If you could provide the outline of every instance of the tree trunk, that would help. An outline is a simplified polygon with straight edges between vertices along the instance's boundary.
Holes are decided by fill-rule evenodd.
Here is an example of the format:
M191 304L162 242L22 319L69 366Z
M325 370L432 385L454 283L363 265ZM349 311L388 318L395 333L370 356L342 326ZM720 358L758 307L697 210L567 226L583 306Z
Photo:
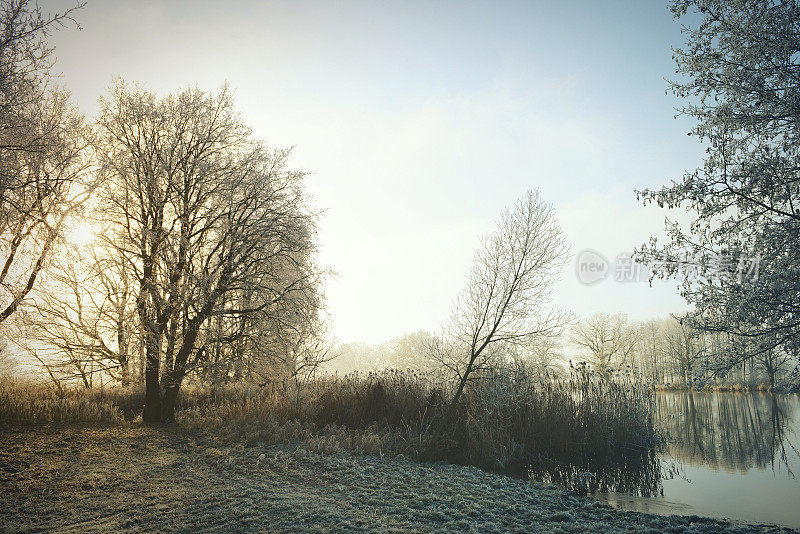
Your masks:
M469 362L464 374L463 375L460 380L459 385L453 398L447 410L445 417L445 422L449 425L450 420L460 398L462 394L470 373L472 372L472 368L473 364L475 358L473 357Z
M137 383L141 385L144 381L145 375L145 364L146 360L141 343L138 350L138 372Z
M164 395L161 400L160 411L160 421L163 423L173 423L175 420L175 411L177 396L183 379L186 373L186 363L192 351L198 335L199 327L205 319L207 315L207 310L205 315L200 315L189 322L180 348L174 357L174 367L171 369L165 369L164 376Z
M167 333L166 348L164 355L164 372L162 378L164 382L161 389L165 391L170 385L169 380L171 377L171 373L174 367L174 355L177 333L177 322L174 317L171 319Z
M161 423L175 423L175 412L177 397L180 386L180 382L176 383L171 385L165 389L164 396L161 403Z
M144 423L157 423L161 421L161 390L159 382L159 361L158 346L154 347L154 341L149 338L147 342L146 359L145 382L146 393L145 394L145 407L142 415Z
M124 317L121 312L117 328L117 338L119 358L119 362L121 369L122 386L126 387L130 385L131 381L130 359L128 353L128 348L127 339L125 335L124 322Z

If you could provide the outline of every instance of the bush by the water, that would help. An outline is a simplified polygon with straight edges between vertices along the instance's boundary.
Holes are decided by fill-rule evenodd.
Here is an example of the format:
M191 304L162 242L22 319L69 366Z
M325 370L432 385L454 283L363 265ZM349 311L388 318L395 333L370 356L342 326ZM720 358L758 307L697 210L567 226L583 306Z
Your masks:
M494 470L520 472L528 466L549 463L590 465L628 455L631 451L651 451L662 442L652 418L652 391L637 385L575 369L569 378L543 377L524 371L486 375L470 383L456 406L450 408L451 388L422 374L400 371L321 377L305 385L300 391L240 384L215 387L186 387L178 402L177 423L189 431L213 433L225 439L270 442L301 442L307 448L323 452L346 450L369 453L390 452L420 458L470 464ZM0 384L0 421L30 423L98 422L123 424L140 414L144 398L142 387L63 391L5 381Z

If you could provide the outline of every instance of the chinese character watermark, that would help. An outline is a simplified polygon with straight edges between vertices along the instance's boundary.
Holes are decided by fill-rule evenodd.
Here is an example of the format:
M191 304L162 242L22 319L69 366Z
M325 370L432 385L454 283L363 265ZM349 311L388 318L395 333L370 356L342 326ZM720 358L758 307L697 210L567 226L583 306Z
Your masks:
M586 285L596 284L606 279L613 273L613 279L617 282L624 283L649 281L655 273L660 273L663 279L682 279L690 281L709 280L734 280L739 283L757 280L760 272L761 255L750 256L740 255L736 257L723 253L710 254L698 259L685 253L674 258L646 263L637 262L630 254L621 253L616 256L613 265L599 251L587 249L580 252L576 258L576 274L579 281Z

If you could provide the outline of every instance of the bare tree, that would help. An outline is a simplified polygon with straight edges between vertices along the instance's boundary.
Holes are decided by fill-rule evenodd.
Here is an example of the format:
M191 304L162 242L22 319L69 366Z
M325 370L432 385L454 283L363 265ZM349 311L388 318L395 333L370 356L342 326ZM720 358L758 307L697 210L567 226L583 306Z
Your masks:
M292 344L283 351L284 383L284 388L294 392L296 406L299 410L301 404L301 395L304 387L316 376L322 365L334 359L338 354L333 347L335 343L328 334L326 324L318 317L299 323L303 326L299 331L297 336L292 339Z
M440 340L430 332L422 330L397 336L377 345L369 345L362 343L350 343L338 346L336 352L336 359L332 365L326 366L327 371L345 373L356 371L375 371L387 369L409 370L427 373L436 373L439 369L439 362L431 357Z
M752 382L765 377L770 389L774 389L781 374L787 373L788 369L793 363L790 353L775 344L773 339L768 336L763 335L758 337L731 336L727 344L723 346L720 356L712 364L712 368L717 374L741 368L743 382ZM739 360L738 365L732 366L729 362L736 361L742 353L755 354L748 362ZM760 378L754 375L757 371L763 374ZM749 376L747 373L749 366Z
M541 200L537 191L530 191L513 208L502 213L494 233L484 238L482 245L476 253L466 287L458 298L443 340L433 355L456 379L457 385L450 407L451 413L469 381L485 370L509 347L525 343L534 337L554 332L562 326L566 319L565 314L550 307L552 285L563 266L568 248L551 206Z
M288 168L289 150L270 150L254 139L234 111L230 91L225 87L215 96L191 89L162 99L141 89L130 89L121 82L101 104L99 155L105 172L104 200L109 207L106 219L111 228L108 245L116 249L135 283L137 317L145 356L146 407L142 417L148 422L173 420L176 397L184 377L201 362L199 344L212 334L208 327L217 319L226 324L247 325L247 321L300 291L319 275L309 260L313 249L314 220L303 199L302 183L305 173Z
M325 366L326 371L343 374L355 372L374 371L391 366L391 362L389 362L385 359L386 353L384 350L384 345L373 345L361 342L351 342L345 344L339 345L336 350L337 356L330 364Z
M607 372L613 364L624 364L633 353L639 338L636 329L630 327L627 318L624 314L615 314L597 313L576 324L572 334L572 343L578 347L586 350L590 361L599 372Z
M9 170L11 157L5 157L4 166L15 177L13 186L4 188L0 213L0 244L3 253L0 274L0 323L15 313L33 288L37 278L44 269L55 246L66 238L65 232L71 217L77 214L94 188L93 179L88 170L92 163L88 148L88 132L68 107L64 95L57 94L41 103L53 124L41 126L48 129L49 146L16 152L13 156L15 169Z
M58 249L57 258L51 262L44 284L34 292L34 296L24 316L24 335L29 341L30 352L36 353L40 362L52 368L60 369L65 378L79 378L86 388L91 386L93 374L102 374L127 386L131 381L132 365L136 352L138 322L135 311L134 285L119 251L99 246L96 240L81 247L63 246Z
M516 366L520 368L528 369L540 377L544 377L553 374L559 374L562 369L561 363L564 359L561 340L557 336L549 335L535 336L527 342L515 348L512 352L512 357Z
M635 362L638 366L643 376L648 377L653 384L661 383L664 381L667 353L667 349L665 345L665 332L669 324L667 320L661 319L652 319L645 322L639 327L638 342L635 354Z
M392 338L377 348L378 353L382 355L383 360L388 367L399 369L412 369L418 371L429 371L435 362L431 361L429 348L433 340L432 334L426 331L417 331Z
M706 352L703 338L701 332L692 327L685 318L676 318L670 324L665 334L667 354L677 374L685 384L689 384L697 377L699 370L698 365Z
M785 371L790 362L789 354L777 348L773 348L760 353L756 358L758 365L766 376L768 381L770 390L775 389L776 383L776 379L782 371Z
M32 5L26 0L0 2L0 262L0 324L16 312L34 285L64 227L65 220L85 200L87 185L80 183L87 165L85 158L85 131L80 120L69 106L65 93L48 90L52 49L47 46L45 38L50 30L71 20L71 15L81 4L61 14L50 16L43 15L38 5Z
M78 26L72 15L85 4L79 3L62 13L51 15L44 14L38 4L25 0L3 0L0 4L0 96L0 161L3 170L0 191L20 186L20 179L12 172L15 168L13 154L19 152L33 152L50 147L49 129L40 127L44 124L53 127L52 123L42 120L41 103L47 99L53 61L52 56L53 49L48 46L46 39L50 32L70 22Z

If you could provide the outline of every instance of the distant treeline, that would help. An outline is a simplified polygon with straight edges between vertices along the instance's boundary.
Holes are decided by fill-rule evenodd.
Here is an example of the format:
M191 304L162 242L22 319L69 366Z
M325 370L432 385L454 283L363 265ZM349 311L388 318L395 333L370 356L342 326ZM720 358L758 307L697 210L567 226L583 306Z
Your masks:
M569 367L584 362L597 371L645 382L661 387L716 387L776 389L792 389L798 386L798 356L778 347L752 354L747 353L746 340L730 334L701 332L675 316L639 322L629 320L626 315L599 313L574 323L559 336L538 337L506 348L505 353L496 355L498 364L509 368L523 366L539 373L565 376ZM338 357L325 366L328 371L344 373L356 370L367 371L387 368L412 369L429 372L436 369L436 361L431 358L431 347L436 345L436 336L425 330L393 338L381 344L352 343L343 345L337 350Z

